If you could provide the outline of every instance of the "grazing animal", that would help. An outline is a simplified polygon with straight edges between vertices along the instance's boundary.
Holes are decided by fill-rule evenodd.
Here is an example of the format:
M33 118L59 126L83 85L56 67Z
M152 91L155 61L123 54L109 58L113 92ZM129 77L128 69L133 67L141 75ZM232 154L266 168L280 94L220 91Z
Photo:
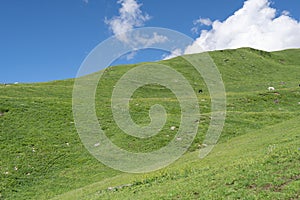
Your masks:
M274 91L276 89L273 87L268 87L269 92L270 91Z
M8 109L4 109L6 110L0 111L0 118L2 115L3 117L5 113L9 112L9 110Z
M203 93L203 90L201 89L197 92L199 93Z
M300 83L299 86L300 88Z

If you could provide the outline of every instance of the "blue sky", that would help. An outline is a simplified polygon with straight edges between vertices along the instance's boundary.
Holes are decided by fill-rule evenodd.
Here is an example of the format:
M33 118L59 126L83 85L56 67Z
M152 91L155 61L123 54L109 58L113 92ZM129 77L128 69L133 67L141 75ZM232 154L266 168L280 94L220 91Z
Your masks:
M114 0L11 0L1 1L0 16L0 83L21 82L41 82L75 77L78 69L86 56L96 45L114 34L114 30L109 22L121 16L119 10L123 4ZM299 21L300 17L300 2L296 0L274 0L268 4L261 5L268 0L247 0L251 2L245 6L243 0L228 1L216 0L205 1L199 0L137 0L123 0L123 2L130 1L139 5L140 16L150 16L140 24L132 27L160 27L172 29L183 33L193 38L207 50L231 48L242 46L252 46L267 50L274 50L300 47L299 39L300 35ZM155 53L145 53L131 60L123 59L115 63L131 63L162 58L161 52ZM264 9L260 18L256 19L257 12ZM275 11L275 16L268 16L268 11ZM238 30L234 27L242 27L247 26ZM274 40L283 42L277 42L274 47ZM234 14L237 10L241 10L238 14ZM249 38L249 33L254 37ZM250 27L252 29L242 31ZM262 30L258 27L266 27ZM264 22L269 25L264 26ZM237 36L231 38L227 36ZM289 40L282 39L289 38Z

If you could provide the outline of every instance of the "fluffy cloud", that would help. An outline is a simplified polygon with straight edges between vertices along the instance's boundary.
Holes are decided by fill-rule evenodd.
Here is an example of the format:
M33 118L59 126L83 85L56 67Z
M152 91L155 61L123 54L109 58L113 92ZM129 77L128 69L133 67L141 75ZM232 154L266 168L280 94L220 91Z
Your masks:
M202 26L210 26L212 25L212 21L208 18L202 18L200 17L199 19L194 21L193 24L195 25L191 30L193 33L198 34L199 34L199 25Z
M165 53L162 57L163 60L173 59L172 58L179 56L183 54L183 51L180 49L178 48L174 50L171 52L172 53L168 55L166 54Z
M282 15L288 15L286 16L290 15L290 12L286 10L285 9L282 13Z
M212 21L208 18L199 18L199 19L194 21L194 25L198 24L202 25L211 26L212 25Z
M127 37L126 32L132 30L133 28L140 27L144 25L144 22L148 21L151 17L147 14L143 14L143 13L140 9L141 5L143 4L139 4L134 0L119 0L117 4L121 4L121 8L119 10L119 16L116 16L109 20L105 20L106 24L108 24L114 35L121 41L127 43L129 42Z
M202 30L200 36L196 39L194 44L190 46L185 50L185 54L196 53L203 51L238 48L241 47L250 47L263 50L270 51L280 50L290 48L300 48L300 22L289 16L289 12L287 11L282 12L280 16L276 16L277 10L271 7L269 0L246 0L242 8L235 12L232 16L228 17L225 21L221 22L217 20L213 22L207 19L200 18L197 22L205 25L212 26L211 30Z
M146 21L148 21L151 17L147 14L143 13L140 8L143 4L139 4L136 0L119 0L117 4L121 4L121 8L119 10L119 16L116 16L109 20L105 20L106 23L110 28L117 39L127 45L129 45L134 49L131 53L126 55L126 59L129 60L133 59L141 47L142 48L146 48L151 46L155 44L165 43L168 39L167 37L154 32L146 33L141 33L138 31L130 32L135 28L142 27Z

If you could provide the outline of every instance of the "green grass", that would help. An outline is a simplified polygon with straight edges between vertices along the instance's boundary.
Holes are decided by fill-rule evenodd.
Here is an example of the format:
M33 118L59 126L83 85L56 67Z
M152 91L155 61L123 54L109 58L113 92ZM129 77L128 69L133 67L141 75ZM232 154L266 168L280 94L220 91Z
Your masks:
M271 127L268 127L264 130L237 137L225 143L218 145L209 156L203 159L199 159L197 152L187 154L171 166L165 169L152 173L140 175L135 175L123 174L112 179L99 182L59 196L57 199L158 199L220 199L224 198L235 199L295 199L299 197L299 193L300 179L299 175L300 159L300 154L297 147L300 136L297 124L300 118L296 118ZM126 185L131 184L129 187L117 188L116 186ZM113 189L107 189L110 187L116 187Z
M197 94L201 115L198 133L188 152L181 158L167 168L147 174L125 174L107 167L92 157L82 144L76 130L72 113L72 91L74 79L34 84L0 85L0 128L0 199L181 199L300 199L300 150L300 131L298 123L300 119L300 87L300 58L298 49L270 53L247 48L233 50L215 51L210 54L222 75L226 90L227 100L227 115L225 125L219 143L211 153L203 159L198 158L200 148L210 121L210 97L203 79L188 62L180 57L160 62L177 70L186 77L195 91L203 89L203 93ZM137 65L128 65L108 68L98 85L96 97L96 106L97 116L106 134L117 145L131 152L147 152L155 150L167 144L174 136L176 132L170 131L170 125L180 126L180 109L175 95L165 88L157 85L147 85L135 91L130 102L130 112L136 124L147 125L150 121L148 114L149 108L156 103L163 105L168 114L167 122L160 133L150 139L140 139L124 134L113 121L110 97L114 86L121 76ZM268 86L276 87L276 91L267 91Z

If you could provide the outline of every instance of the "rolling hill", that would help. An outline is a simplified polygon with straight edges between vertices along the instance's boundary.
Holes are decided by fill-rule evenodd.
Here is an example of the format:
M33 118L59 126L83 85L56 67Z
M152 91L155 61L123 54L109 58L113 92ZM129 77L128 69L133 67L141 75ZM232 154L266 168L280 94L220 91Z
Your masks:
M207 157L199 159L199 149L203 147L203 141L211 119L211 100L205 81L186 60L181 57L157 62L171 67L184 75L197 95L201 113L198 132L187 153L171 165L160 170L144 174L133 174L125 173L109 168L94 158L83 145L76 130L72 110L73 79L43 83L0 85L0 199L300 199L300 122L300 49L294 49L276 52L266 52L249 48L240 49L209 52L220 72L225 85L227 100L227 111L224 129L217 145ZM96 91L96 113L101 126L111 141L122 148L132 152L150 152L165 146L175 137L176 131L169 130L171 126L180 127L180 108L175 95L167 88L157 85L145 85L134 92L130 102L130 115L137 124L146 125L150 123L148 112L152 105L161 104L167 112L167 121L161 131L154 137L143 139L124 134L114 122L111 106L111 95L117 81L129 70L135 68L139 64L110 67L106 69ZM274 87L276 91L267 91L268 86ZM191 56L201 56L196 54ZM200 88L203 92L199 93Z

